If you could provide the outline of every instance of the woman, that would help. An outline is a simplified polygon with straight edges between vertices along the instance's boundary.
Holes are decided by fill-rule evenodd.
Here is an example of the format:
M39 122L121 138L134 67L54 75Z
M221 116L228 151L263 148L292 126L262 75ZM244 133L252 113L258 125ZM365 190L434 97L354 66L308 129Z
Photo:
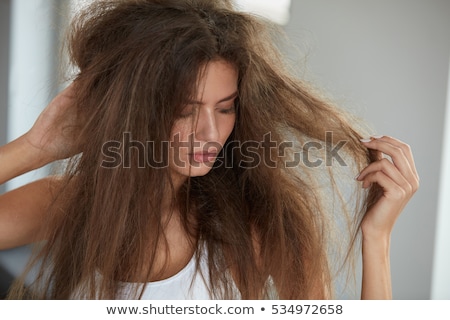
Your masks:
M16 282L10 293L10 298L91 299L133 298L167 299L240 298L323 299L332 297L334 272L341 265L334 265L330 253L335 248L329 237L334 220L319 186L328 173L332 192L339 194L340 170L329 161L316 169L322 150L337 150L327 137L344 142L338 165L350 164L360 173L357 179L365 190L362 205L351 209L357 214L349 215L349 247L343 261L350 255L357 235L361 230L363 265L362 298L390 299L389 241L394 222L418 186L418 178L409 146L393 138L381 136L360 140L364 136L345 115L289 73L274 43L274 29L256 17L234 11L228 1L188 0L96 1L74 20L69 40L70 56L79 71L72 85L53 100L28 133L0 149L0 182L59 159L72 157L64 173L35 182L0 196L0 247L7 248L34 242L39 243L36 259L29 265L38 269L35 283L25 286L23 278ZM310 162L311 142L314 146L316 161ZM383 154L390 155L392 162L384 158Z

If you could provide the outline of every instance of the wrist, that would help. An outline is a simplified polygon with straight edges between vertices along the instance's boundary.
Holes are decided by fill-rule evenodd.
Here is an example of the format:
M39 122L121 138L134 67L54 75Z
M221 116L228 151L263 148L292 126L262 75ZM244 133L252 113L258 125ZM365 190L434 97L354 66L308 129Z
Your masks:
M361 231L363 240L366 240L372 242L382 241L383 242L388 242L390 241L392 229L385 226L381 226L377 224L371 223L367 220L364 220L361 225Z
M369 252L373 255L381 256L389 258L390 244L390 238L391 240L390 234L386 234L369 232L364 233L363 231L362 236L362 246L363 252Z
M49 154L40 148L31 143L29 136L29 131L23 135L15 140L19 147L18 148L19 155L18 155L23 163L23 166L29 171L39 168L56 160L52 158Z

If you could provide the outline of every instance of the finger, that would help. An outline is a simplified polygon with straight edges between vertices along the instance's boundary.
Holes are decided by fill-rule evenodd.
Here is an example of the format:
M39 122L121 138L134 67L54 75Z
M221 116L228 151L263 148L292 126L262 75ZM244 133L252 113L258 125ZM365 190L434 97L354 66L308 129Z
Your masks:
M381 171L376 171L366 175L363 181L363 188L369 188L372 184L377 183L383 190L383 195L388 198L399 200L404 199L411 195L408 191L404 189L394 181L388 176Z
M372 163L365 168L356 179L359 181L363 181L369 175L379 171L383 172L387 176L395 183L400 186L409 193L414 193L415 191L414 186L410 184L406 178L400 173L393 163L386 159L383 159Z
M401 148L378 138L379 139L366 140L368 139L360 140L366 147L380 151L390 156L394 164L408 181L413 182L418 181L416 173L413 168L410 164L407 157Z
M411 148L409 145L395 138L388 136L376 136L378 137L373 137L381 141L385 141L397 147L401 148L407 158L410 165L412 169L418 178L418 174L416 168L414 159Z

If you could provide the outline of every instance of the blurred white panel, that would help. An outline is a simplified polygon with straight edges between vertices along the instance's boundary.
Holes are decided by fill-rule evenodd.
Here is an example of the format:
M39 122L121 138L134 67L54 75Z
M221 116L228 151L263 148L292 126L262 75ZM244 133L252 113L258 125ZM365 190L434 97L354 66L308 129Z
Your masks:
M291 0L237 0L235 1L237 9L247 12L251 12L262 16L269 19L278 24L283 25L287 24L289 20L290 16L290 12Z
M435 251L433 269L432 290L431 294L433 299L441 299L450 300L450 231L450 170L450 68L447 93L447 100L446 115L441 166L440 187L437 222L436 226Z
M59 60L55 50L56 33L55 18L55 1L43 0L13 0L12 5L11 29L10 69L9 82L8 137L8 141L15 139L29 130L42 110L48 103L54 93L56 82L55 78L57 65ZM7 189L13 189L31 181L39 178L46 174L46 170L39 170L21 176L8 182Z
M70 10L72 13L76 12L85 6L93 2L93 0L70 0Z
M262 16L269 19L278 24L283 25L287 24L289 20L290 14L290 10L291 0L276 0L278 1L270 0L234 0L237 9L242 11L249 12ZM73 12L92 2L94 0L71 0L71 8L72 12Z

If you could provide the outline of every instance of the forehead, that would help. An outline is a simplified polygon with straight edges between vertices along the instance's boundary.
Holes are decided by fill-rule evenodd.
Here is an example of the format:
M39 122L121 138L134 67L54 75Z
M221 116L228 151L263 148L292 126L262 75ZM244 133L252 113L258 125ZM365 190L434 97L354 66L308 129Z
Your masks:
M216 102L235 93L238 87L238 71L235 66L223 60L216 60L208 63L201 73L199 78L196 99L199 102L207 103L216 101Z

